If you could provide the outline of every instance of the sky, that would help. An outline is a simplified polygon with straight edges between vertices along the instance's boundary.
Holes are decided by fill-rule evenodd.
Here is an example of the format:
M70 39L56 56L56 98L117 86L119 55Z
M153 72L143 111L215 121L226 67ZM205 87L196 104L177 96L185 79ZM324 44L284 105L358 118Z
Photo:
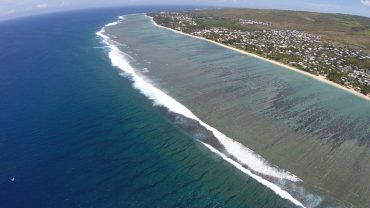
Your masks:
M120 6L147 5L196 5L219 6L238 7L270 9L279 9L298 10L322 12L339 13L352 14L370 17L370 0L277 0L197 0L103 0L105 1L97 0L0 0L0 20L10 19L16 17L60 11L76 9L101 7Z

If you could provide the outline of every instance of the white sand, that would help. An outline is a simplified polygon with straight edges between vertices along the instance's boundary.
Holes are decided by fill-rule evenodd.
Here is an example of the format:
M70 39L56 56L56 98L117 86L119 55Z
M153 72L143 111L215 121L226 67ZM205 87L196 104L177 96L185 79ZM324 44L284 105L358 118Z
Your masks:
M246 51L231 47L205 38L192 35L166 27L159 25L154 21L152 17L148 16L146 17L149 17L155 26L173 31L173 32L184 35L194 38L204 40L228 49L253 57L263 60L294 71L305 75L322 82L338 88L344 90L368 101L370 101L370 95L368 96L365 95L358 92L353 89L347 88L331 81L322 76L318 76L305 71L300 70L296 68L279 62L262 57L252 53L246 52Z

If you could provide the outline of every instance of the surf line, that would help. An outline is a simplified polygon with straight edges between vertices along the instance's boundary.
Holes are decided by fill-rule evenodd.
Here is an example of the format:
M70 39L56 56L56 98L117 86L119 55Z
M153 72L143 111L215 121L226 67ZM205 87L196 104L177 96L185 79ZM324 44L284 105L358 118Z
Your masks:
M212 152L216 153L239 170L248 175L270 189L282 198L286 199L298 206L305 207L302 203L293 197L292 195L275 184L254 173L240 164L243 164L250 168L254 171L262 174L296 182L301 181L298 177L292 174L287 171L281 170L271 166L266 160L246 147L228 137L216 129L208 125L193 114L189 109L153 85L135 71L126 58L127 54L124 53L117 47L118 43L105 34L105 29L118 24L125 20L124 16L119 16L117 21L107 24L99 31L96 34L109 49L108 55L113 66L118 68L128 74L133 83L133 87L140 91L140 92L153 101L153 105L166 107L171 112L179 114L196 121L205 128L213 133L213 134L225 148L228 153L234 157L237 161L227 156L208 144L201 142L205 146Z

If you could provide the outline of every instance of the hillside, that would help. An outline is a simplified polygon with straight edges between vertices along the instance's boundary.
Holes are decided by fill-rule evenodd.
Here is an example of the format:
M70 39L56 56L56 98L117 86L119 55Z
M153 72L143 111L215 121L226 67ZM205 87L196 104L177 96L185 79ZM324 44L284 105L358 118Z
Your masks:
M279 29L290 29L302 31L321 36L325 40L330 41L337 46L348 47L358 50L362 50L368 54L370 54L370 18L359 16L340 14L333 14L297 11L275 10L245 9L218 9L216 10L200 10L193 12L196 16L213 17L217 19L252 19L258 21L272 23L270 28ZM267 28L262 26L255 26L256 29ZM207 23L212 25L212 20Z

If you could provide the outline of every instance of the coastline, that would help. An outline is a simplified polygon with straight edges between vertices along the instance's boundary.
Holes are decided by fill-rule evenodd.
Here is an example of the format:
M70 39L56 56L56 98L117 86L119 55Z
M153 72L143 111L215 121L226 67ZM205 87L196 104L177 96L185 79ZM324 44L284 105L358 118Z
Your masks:
M220 142L225 149L231 155L225 155L210 145L199 140L196 140L201 143L211 151L222 157L222 159L226 161L242 172L254 179L261 184L268 188L281 198L289 201L299 207L305 207L302 203L287 191L278 185L256 174L242 165L245 165L254 171L266 176L271 177L278 178L279 180L290 181L293 183L299 183L303 181L298 177L283 169L276 168L258 154L244 146L240 143L228 137L218 130L201 120L185 106L148 82L135 71L123 57L122 53L118 47L111 43L109 43L110 38L105 33L105 28L118 24L120 22L116 22L108 23L100 30L95 34L101 38L102 42L110 48L109 57L113 66L118 68L130 75L130 79L134 82L133 86L141 92L144 95L148 98L153 101L153 105L157 105L165 107L171 112L178 114L195 121L199 123L202 127L211 132L218 142ZM239 163L243 160L250 163ZM119 17L120 19L124 17Z
M242 54L256 58L279 66L296 72L310 77L321 82L325 83L337 88L345 91L361 98L365 100L370 102L370 97L360 93L352 89L348 88L336 83L329 80L322 76L315 75L305 71L303 71L299 69L292 66L287 65L277 61L265 58L249 52L239 49L211 40L202 37L196 36L179 31L157 24L153 19L153 17L151 17L145 14L145 16L149 18L153 24L157 27L166 29L182 35L206 41L217 45L234 51Z

